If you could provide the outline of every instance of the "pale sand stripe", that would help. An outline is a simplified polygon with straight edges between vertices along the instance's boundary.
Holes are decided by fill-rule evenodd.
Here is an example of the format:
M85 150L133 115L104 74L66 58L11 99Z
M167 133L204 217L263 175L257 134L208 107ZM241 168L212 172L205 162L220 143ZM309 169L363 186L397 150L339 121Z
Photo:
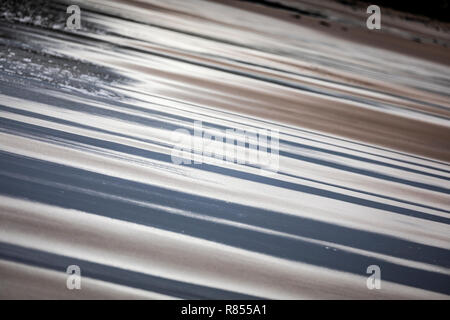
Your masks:
M81 290L69 290L66 286L67 275L64 271L58 272L56 271L9 261L0 260L0 276L1 280L0 295L0 299L59 299L63 300L72 299L163 299L174 299L173 297L153 292L138 289L94 279L82 275Z
M161 171L161 166L155 166L154 160L146 163L130 162L134 157L130 156L126 159L120 159L48 143L2 133L0 133L0 140L3 150L35 158L57 163L133 181L160 186L170 189L260 208L276 211L367 231L388 235L394 235L399 238L449 249L450 237L448 233L448 225L389 212L317 196L221 175L213 174L190 168L184 168L183 172L167 170ZM193 182L197 185L194 191L190 186ZM446 216L440 212L435 214Z
M428 298L446 298L444 295L383 281L382 290L367 290L366 285L366 277L281 259L180 234L67 209L11 198L1 197L1 208L0 241L116 267L170 279L263 297L292 299L307 298Z

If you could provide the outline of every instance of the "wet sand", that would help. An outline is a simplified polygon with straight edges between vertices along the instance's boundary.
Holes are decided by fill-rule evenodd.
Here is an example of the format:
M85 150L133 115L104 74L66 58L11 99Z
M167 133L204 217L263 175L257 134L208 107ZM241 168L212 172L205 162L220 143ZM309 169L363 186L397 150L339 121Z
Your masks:
M284 9L243 1L107 1L78 1L82 11L82 30L70 31L64 28L66 3L43 6L32 17L17 16L17 11L5 7L0 22L0 259L1 299L58 299L259 299L448 299L450 292L450 200L449 196L450 160L450 80L448 24L407 19L393 10L382 8L382 30L371 32L364 27L366 14L335 2L283 1ZM203 164L179 165L172 162L173 130L184 129L192 135L194 122L201 121L204 130L211 133L232 129L252 130L265 129L279 131L279 171L269 174L252 165L203 158ZM82 290L67 290L65 268L74 263L82 269ZM370 291L366 285L368 265L381 267L382 289ZM223 142L214 151L223 152Z

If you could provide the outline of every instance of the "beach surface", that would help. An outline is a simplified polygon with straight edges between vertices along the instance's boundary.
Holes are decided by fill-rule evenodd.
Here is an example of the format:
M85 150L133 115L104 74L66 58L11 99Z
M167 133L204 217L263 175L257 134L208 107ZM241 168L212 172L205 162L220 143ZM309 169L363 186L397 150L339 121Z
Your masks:
M0 299L450 299L450 24L382 8L381 30L367 30L365 9L332 1L152 1L4 1L0 13ZM222 160L203 154L196 163L174 164L173 151L177 146L208 145L215 155L223 155L228 144L224 139L212 144L208 136L223 136L227 129L278 134L276 169L268 171L252 163ZM81 30L68 30L66 8L73 3L81 7ZM68 290L66 267L77 264L81 270L81 290ZM381 269L381 288L369 290L367 267L375 265ZM202 136L195 135L195 125L201 123ZM245 145L236 152L246 155Z

